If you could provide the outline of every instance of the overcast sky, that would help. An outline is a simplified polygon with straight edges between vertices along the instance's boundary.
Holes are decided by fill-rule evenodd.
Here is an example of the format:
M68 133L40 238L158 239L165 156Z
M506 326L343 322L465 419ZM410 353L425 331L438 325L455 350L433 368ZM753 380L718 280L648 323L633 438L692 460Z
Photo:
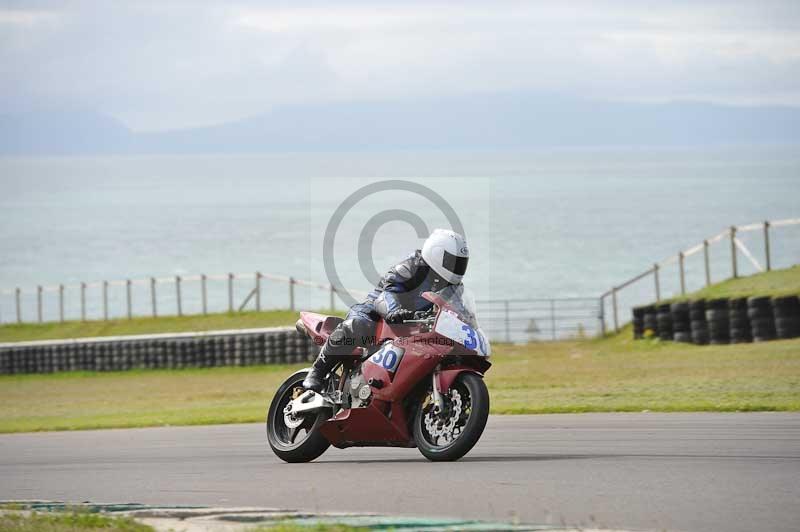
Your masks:
M800 1L701 1L433 2L326 1L322 2L156 2L119 0L111 2L0 2L0 112L35 109L90 108L115 116L136 130L168 129L222 122L264 112L276 105L344 100L381 100L495 91L528 90L563 93L594 99L650 101L695 100L739 104L800 104Z

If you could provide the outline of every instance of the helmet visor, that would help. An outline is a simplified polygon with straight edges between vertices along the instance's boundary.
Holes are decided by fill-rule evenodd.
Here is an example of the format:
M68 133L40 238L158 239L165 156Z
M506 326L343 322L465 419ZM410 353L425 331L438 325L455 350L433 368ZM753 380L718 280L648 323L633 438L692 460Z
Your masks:
M468 257L460 257L452 254L445 250L443 258L443 267L449 271L457 275L463 275L467 269Z

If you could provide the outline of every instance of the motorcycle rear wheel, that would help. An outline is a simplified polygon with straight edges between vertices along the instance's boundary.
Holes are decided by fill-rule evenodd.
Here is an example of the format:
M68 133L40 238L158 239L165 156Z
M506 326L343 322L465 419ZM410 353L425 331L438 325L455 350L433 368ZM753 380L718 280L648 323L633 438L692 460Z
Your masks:
M483 379L474 373L464 372L457 376L445 397L446 406L444 416L438 416L431 411L432 403L429 395L427 401L421 402L414 420L413 431L414 440L421 454L431 461L454 461L459 459L472 449L481 436L487 422L489 410L489 394ZM431 433L430 426L433 421L441 422L446 427L453 423L453 428L450 434L437 435ZM454 406L458 406L460 413L454 410ZM454 435L457 428L458 434Z
M266 427L269 445L275 454L281 459L290 463L296 463L309 462L317 458L326 451L330 444L319 431L319 427L329 418L330 412L325 409L315 412L308 413L299 426L290 427L286 424L283 411L285 406L291 401L297 388L302 388L302 382L308 372L301 372L293 375L282 384L275 394L268 411L266 422Z

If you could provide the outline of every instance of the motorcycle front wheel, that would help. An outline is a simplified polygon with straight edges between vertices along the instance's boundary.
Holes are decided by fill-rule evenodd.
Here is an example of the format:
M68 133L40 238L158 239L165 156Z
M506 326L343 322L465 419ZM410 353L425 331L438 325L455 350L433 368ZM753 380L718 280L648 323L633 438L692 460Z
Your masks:
M303 392L302 384L307 372L303 372L293 375L285 381L277 391L272 401L267 415L266 426L269 444L274 453L283 460L290 463L308 462L317 458L325 452L330 444L319 431L319 427L328 419L330 412L325 409L314 412L310 412L299 418L292 418L284 414L284 407L299 394Z
M434 412L432 394L430 390L423 398L414 420L413 433L415 442L420 452L430 461L456 461L470 451L480 438L487 422L489 410L489 394L483 379L474 373L464 372L457 376L447 393L442 393L445 408L439 413Z

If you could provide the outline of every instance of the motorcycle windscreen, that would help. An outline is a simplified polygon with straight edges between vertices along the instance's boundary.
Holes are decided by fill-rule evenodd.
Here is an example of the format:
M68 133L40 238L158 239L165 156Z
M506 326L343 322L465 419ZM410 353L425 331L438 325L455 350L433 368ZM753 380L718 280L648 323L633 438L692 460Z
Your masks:
M482 331L465 322L460 319L459 315L444 308L439 315L435 325L435 332L462 345L466 348L475 351L480 355L486 357L490 355L489 345Z

